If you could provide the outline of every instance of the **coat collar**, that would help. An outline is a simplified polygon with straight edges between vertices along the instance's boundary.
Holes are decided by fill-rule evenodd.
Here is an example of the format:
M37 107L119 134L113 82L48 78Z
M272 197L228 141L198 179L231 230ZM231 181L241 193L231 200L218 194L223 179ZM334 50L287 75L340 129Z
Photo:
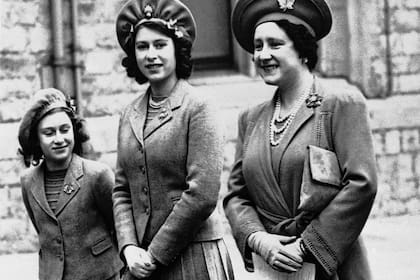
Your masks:
M146 120L147 114L147 109L151 91L150 86L144 95L142 96L134 103L132 112L129 117L131 126L136 137L142 146L144 146L144 140L150 136L156 130L172 119L173 115L173 111L177 109L182 105L185 94L188 89L189 85L185 80L180 79L175 86L171 94L168 99L161 111L157 119L152 120L145 130L144 125Z
M44 178L45 162L35 168L34 173L33 179L33 183L31 187L31 191L35 199L43 210L51 217L56 220L58 216L64 208L77 193L80 188L78 180L83 176L83 163L81 158L77 155L73 153L72 159L68 168L66 174L64 181L63 190L60 194L59 200L58 200L55 215L49 206L46 198L45 189ZM68 192L64 192L64 188L67 186Z

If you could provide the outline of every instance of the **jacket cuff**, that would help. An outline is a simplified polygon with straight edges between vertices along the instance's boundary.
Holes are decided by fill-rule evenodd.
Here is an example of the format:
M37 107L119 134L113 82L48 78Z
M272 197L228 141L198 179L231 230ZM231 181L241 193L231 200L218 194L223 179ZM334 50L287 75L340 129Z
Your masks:
M338 264L338 258L334 252L320 234L310 225L309 225L302 235L302 238L307 249L321 266L327 275L331 276L335 274L337 270Z

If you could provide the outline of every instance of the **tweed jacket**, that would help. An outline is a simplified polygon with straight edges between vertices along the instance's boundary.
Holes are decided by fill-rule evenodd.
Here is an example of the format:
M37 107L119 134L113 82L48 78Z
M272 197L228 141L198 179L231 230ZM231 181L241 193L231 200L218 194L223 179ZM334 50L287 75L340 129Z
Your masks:
M215 209L218 197L222 164L222 139L214 108L207 102L196 96L196 90L184 80L179 80L160 114L144 129L150 89L140 96L122 112L119 125L116 182L113 192L114 214L121 257L123 248L130 244L147 248L160 263L167 265L174 261L191 241L215 240L221 238L223 232L218 213Z
M82 279L107 279L119 272L123 265L119 258L113 225L112 202L112 188L114 181L114 176L110 168L103 164L85 159L73 154L72 160L67 171L64 181L64 186L70 186L73 190L69 193L61 192L57 206L56 214L54 214L48 204L44 188L44 174L45 164L29 169L21 177L22 193L24 203L30 218L38 234L40 247L39 254L39 279L44 280L67 279L71 280Z
M315 129L322 129L324 140L321 146L336 153L342 173L341 189L337 195L321 213L313 218L301 233L303 240L328 280L341 271L347 271L339 278L344 279L369 279L369 269L366 259L365 250L359 236L370 212L376 192L377 184L376 167L371 133L365 101L361 93L353 88L332 88L327 81L317 81L316 86L317 95L324 97L319 107L309 108L303 103L279 145L272 151L269 140L269 125L274 109L274 99L246 110L239 117L238 139L235 160L228 183L229 192L224 200L225 211L232 228L233 233L248 269L252 270L252 261L247 243L247 239L251 233L258 231L276 232L285 235L290 235L289 228L296 228L303 169L307 146L313 143ZM357 271L353 265L357 263L364 268ZM318 118L322 127L314 125Z

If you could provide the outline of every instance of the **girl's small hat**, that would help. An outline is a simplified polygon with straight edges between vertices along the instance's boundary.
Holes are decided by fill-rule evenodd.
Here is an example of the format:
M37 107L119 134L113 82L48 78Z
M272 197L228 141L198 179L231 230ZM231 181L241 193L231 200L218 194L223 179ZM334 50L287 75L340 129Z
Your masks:
M260 24L264 22L286 20L294 24L302 24L314 36L316 40L320 40L330 32L332 25L332 17L330 9L324 0L238 0L234 8L232 15L232 27L234 35L241 46L247 51L253 53L253 40L255 28Z
M192 14L188 7L178 0L129 0L122 8L117 16L116 25L116 29L118 41L123 50L127 53L133 50L128 49L133 45L129 43L133 40L138 27L147 22L152 22L160 24L173 31L175 36L179 38L183 37L193 43L196 35L196 25Z
M19 142L24 154L27 152L31 151L33 147L36 143L33 143L32 139L30 139L32 131L42 118L53 110L58 109L70 112L74 112L73 108L70 106L70 102L62 92L54 88L48 88L39 90L35 93L30 102L29 109L24 115L22 119L19 127L18 138Z

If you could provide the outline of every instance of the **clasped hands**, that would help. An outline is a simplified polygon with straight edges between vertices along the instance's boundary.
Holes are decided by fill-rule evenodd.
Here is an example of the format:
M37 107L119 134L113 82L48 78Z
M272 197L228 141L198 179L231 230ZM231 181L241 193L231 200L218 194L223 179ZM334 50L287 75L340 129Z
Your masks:
M129 245L125 247L123 253L126 259L127 265L131 274L138 278L145 278L149 277L156 268L156 261L152 255L147 251L142 248L133 245Z
M258 254L275 270L289 272L295 272L302 267L304 254L301 249L299 244L300 240L293 236L292 237L273 234L261 231L250 234L248 240L248 244L252 250Z

